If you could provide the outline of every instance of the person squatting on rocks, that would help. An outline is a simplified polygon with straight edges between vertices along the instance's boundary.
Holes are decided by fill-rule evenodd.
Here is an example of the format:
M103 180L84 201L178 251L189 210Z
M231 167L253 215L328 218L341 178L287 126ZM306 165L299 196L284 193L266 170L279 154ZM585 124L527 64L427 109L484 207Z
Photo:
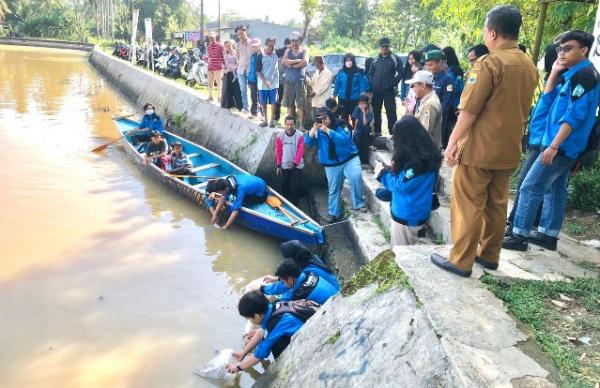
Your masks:
M415 117L405 116L394 125L393 131L394 153L392 161L392 166L384 167L380 162L376 165L375 174L384 187L391 192L391 245L413 245L417 243L418 233L424 223L428 221L432 208L436 181L441 162L440 150L428 132Z

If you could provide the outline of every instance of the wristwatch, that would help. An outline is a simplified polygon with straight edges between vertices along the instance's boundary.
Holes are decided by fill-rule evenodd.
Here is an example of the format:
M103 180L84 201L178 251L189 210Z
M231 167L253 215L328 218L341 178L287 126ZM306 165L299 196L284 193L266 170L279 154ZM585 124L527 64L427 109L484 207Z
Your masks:
M239 372L243 371L243 368L241 368L240 364L237 364L236 367L238 371Z

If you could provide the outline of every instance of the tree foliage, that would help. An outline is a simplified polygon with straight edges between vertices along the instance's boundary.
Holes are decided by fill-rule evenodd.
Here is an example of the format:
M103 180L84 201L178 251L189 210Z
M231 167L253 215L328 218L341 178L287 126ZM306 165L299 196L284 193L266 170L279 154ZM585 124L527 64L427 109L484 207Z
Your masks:
M308 28L318 9L318 0L300 0L300 10L304 17L303 22L303 30L301 36L301 40L304 40L307 34Z
M321 25L321 31L328 36L348 37L354 39L360 39L367 23L371 15L369 8L369 2L366 0L323 0L320 7L320 12L322 16Z

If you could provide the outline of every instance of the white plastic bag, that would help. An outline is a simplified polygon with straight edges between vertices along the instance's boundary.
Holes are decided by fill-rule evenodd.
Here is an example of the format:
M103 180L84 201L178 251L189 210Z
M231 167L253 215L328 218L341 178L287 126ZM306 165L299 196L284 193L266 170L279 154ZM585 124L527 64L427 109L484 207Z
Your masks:
M233 351L232 349L223 349L213 358L201 366L201 368L195 371L194 374L209 379L224 382L228 385L233 385L235 375L228 373L224 366L234 362L232 355Z

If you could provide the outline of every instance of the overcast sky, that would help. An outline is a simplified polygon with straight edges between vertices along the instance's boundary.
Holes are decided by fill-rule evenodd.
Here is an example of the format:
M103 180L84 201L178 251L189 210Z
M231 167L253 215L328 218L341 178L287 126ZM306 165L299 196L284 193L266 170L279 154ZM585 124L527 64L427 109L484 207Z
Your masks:
M270 20L277 23L284 23L291 19L299 21L303 20L299 8L299 0L221 0L221 10L222 14L229 10L234 11L247 18L257 18L264 19L265 15L269 15ZM216 20L218 12L218 0L204 0L204 6L205 12L210 20ZM195 4L199 4L201 0L191 0Z

